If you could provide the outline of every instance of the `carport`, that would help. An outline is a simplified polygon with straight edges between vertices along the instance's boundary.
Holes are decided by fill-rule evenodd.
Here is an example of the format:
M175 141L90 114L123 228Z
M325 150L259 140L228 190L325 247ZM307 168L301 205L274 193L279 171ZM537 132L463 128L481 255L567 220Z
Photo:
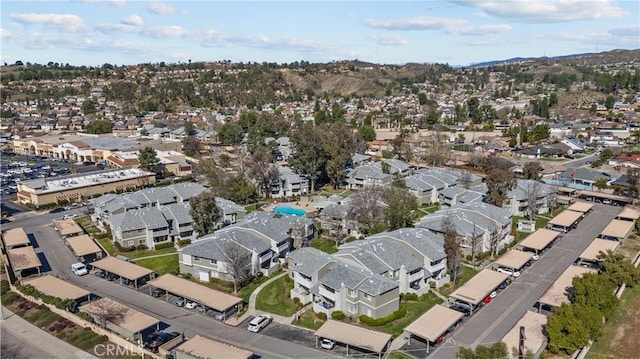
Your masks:
M637 211L633 209L626 207L617 215L616 219L630 221L635 221L639 219L640 219L640 212Z
M563 303L568 303L569 299L568 294L572 287L573 279L586 273L597 273L596 269L570 265L539 299L539 306L540 310L543 304L550 307L555 307L559 306Z
M597 257L600 252L614 251L619 247L620 243L616 241L601 239L594 239L591 243L580 255L577 261L581 263L588 262L592 264L598 264L602 261L597 258Z
M497 267L503 267L511 269L518 271L522 269L533 257L533 253L516 250L512 249L505 253L497 259L493 264Z
M62 238L84 234L83 228L78 225L73 219L64 219L62 220L56 220L53 222L54 228Z
M235 359L252 359L254 354L250 351L233 345L222 342L199 335L196 335L177 346L173 351L176 359L194 359L209 358L214 356L218 358Z
M29 246L24 247L14 248L7 251L9 263L16 278L21 279L33 274L29 272L35 270L40 274L42 264L38 256L33 247Z
M127 279L133 282L136 289L140 279L152 279L155 274L153 271L141 266L110 256L92 263L92 267L103 270L109 274L113 274L119 277L122 284L123 282L123 278Z
M607 203L606 200L613 204L625 206L624 205L632 204L634 200L633 199L622 196L605 193L580 190L578 193L578 197L585 200L590 201L598 202Z
M85 300L90 301L91 292L56 277L49 275L44 275L31 279L22 281L22 284L31 286L40 292L46 295L64 300L74 300L79 303L83 302Z
M507 347L508 359L518 357L513 355L512 349L517 349L520 345L520 328L524 327L525 340L524 341L524 351L530 350L534 354L534 358L539 357L542 351L546 348L547 340L544 329L547 323L547 316L543 314L527 311L507 334L500 340L505 343Z
M532 251L537 254L544 250L548 247L556 240L560 233L546 228L541 228L524 239L523 241L518 244L518 247L524 250Z
M574 225L581 219L583 214L580 212L565 210L559 214L549 221L548 226L550 229L567 233L571 228Z
M345 345L347 350L347 357L349 354L349 350L350 346L366 350L372 352L377 353L380 359L385 351L391 339L391 335L341 322L329 319L315 332L316 340L316 347L318 347L319 338L326 338Z
M102 249L98 246L90 236L85 234L83 235L68 237L64 240L66 241L76 257L80 259L83 262L89 262L97 259L101 259L103 255Z
M80 311L87 313L92 316L97 324L108 329L129 340L138 340L141 332L153 326L158 330L160 321L155 318L106 297L103 297L80 307Z
M501 284L506 281L509 275L488 269L484 269L478 273L466 283L456 290L450 295L450 298L470 304L475 308L481 303Z
M584 215L590 213L594 205L592 203L580 202L575 202L570 206L566 209L573 211L582 213Z
M224 319L233 308L240 309L239 305L242 303L242 299L204 286L168 273L149 282L150 286L150 295L154 287L162 289L166 292L166 300L169 300L169 293L202 304L205 308L209 308L224 314Z
M619 241L620 242L624 241L634 228L636 222L620 220L613 219L601 233L598 237L603 239Z
M10 249L19 247L30 246L30 241L26 233L22 227L10 229L2 233L2 240L4 244L6 250L10 250Z
M427 353L429 352L430 346L438 344L440 339L449 332L453 330L464 317L463 313L453 310L438 304L434 306L404 329L404 335L410 346L411 337L415 336L424 340L427 345Z

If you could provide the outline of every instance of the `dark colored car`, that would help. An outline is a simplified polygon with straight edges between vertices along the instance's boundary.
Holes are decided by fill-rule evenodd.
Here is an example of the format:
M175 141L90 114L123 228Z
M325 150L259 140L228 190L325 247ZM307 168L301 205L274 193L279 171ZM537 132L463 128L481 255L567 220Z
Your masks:
M59 208L55 208L49 211L49 213L55 213L64 212L65 210L65 208L63 207L57 207Z
M469 309L465 307L456 305L457 306L453 306L449 308L454 310L465 314L465 316L468 316L470 313Z
M152 292L152 296L155 297L160 297L166 294L166 291L160 288L155 288Z
M158 347L166 343L180 335L180 333L176 332L161 332L159 333L150 335L145 341L144 346L154 352L157 352Z

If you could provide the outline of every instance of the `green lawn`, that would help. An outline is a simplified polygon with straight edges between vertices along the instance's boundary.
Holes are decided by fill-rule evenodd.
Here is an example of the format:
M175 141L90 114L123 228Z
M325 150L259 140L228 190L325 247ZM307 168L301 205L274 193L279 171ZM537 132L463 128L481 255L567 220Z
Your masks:
M403 329L435 305L443 302L440 298L430 293L419 298L419 301L411 301L403 302L399 305L406 308L407 312L406 316L391 323L381 326L371 327L363 325L363 326L373 330L384 332L390 334L395 338L403 333Z
M472 268L470 268L466 266L462 266L462 270L457 279L456 280L455 286L452 287L451 291L452 291L458 288L464 284L468 281L474 276L478 273L478 271Z
M318 330L326 321L326 320L319 318L317 314L311 309L309 309L300 315L299 319L292 322L292 324L298 326L313 330Z
M335 242L331 240L326 238L320 237L312 242L312 247L313 247L327 253L331 254L337 252L337 250L335 246Z
M159 275L170 273L174 274L178 272L179 265L178 256L176 252L175 255L164 256L151 258L147 258L135 260L135 263L139 265L152 270Z
M293 287L293 282L286 275L265 286L258 294L256 300L256 309L267 312L276 314L287 317L293 315L298 309L294 302L289 298L289 292Z
M116 253L116 248L114 247L113 240L110 238L103 238L101 239L97 239L98 241L102 246L109 254L109 255L114 256L118 253Z
M244 302L248 303L251 295L256 288L266 281L272 277L269 277L263 276L253 280L253 281L244 287L240 289L238 294L243 298ZM280 272L273 274L276 275Z
M413 359L414 357L399 351L392 351L387 357L387 359Z
M121 254L128 257L133 259L138 258L151 256L163 254L174 253L177 251L175 247L169 247L171 248L167 248L156 250L152 250L148 249L144 250L137 250L130 252L125 252L119 254Z
M547 223L551 220L547 217L536 216L536 229L545 228L546 228L547 224Z
M436 204L437 205L428 205L424 207L422 207L419 209L427 213L433 213L440 209L440 205Z

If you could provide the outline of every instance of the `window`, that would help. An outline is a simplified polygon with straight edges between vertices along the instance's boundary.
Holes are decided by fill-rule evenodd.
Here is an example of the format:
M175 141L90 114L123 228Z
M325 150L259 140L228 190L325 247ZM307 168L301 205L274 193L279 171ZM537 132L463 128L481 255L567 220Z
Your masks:
M348 289L348 293L349 297L354 298L356 298L358 294L357 291L357 290Z
M358 309L357 305L352 304L348 304L347 307L347 311L352 314L356 314L358 313Z
M217 261L212 259L208 261L211 263L209 264L216 265L217 263Z
M364 299L369 300L369 301L373 299L372 298L369 294L363 292L363 295Z

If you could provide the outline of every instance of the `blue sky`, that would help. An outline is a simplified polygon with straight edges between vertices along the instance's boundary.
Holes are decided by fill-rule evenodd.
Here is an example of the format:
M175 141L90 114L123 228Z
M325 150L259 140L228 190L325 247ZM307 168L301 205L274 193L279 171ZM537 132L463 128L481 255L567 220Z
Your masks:
M357 59L382 64L424 63L435 62L456 65L522 56L552 56L585 52L640 48L640 1L604 0L398 1L214 1L138 1L116 0L22 1L1 0L0 60L11 64L18 60L45 64L50 61L75 65L100 65L106 63L126 65L150 62L173 62L230 60L234 62L291 62L301 60L316 62Z

